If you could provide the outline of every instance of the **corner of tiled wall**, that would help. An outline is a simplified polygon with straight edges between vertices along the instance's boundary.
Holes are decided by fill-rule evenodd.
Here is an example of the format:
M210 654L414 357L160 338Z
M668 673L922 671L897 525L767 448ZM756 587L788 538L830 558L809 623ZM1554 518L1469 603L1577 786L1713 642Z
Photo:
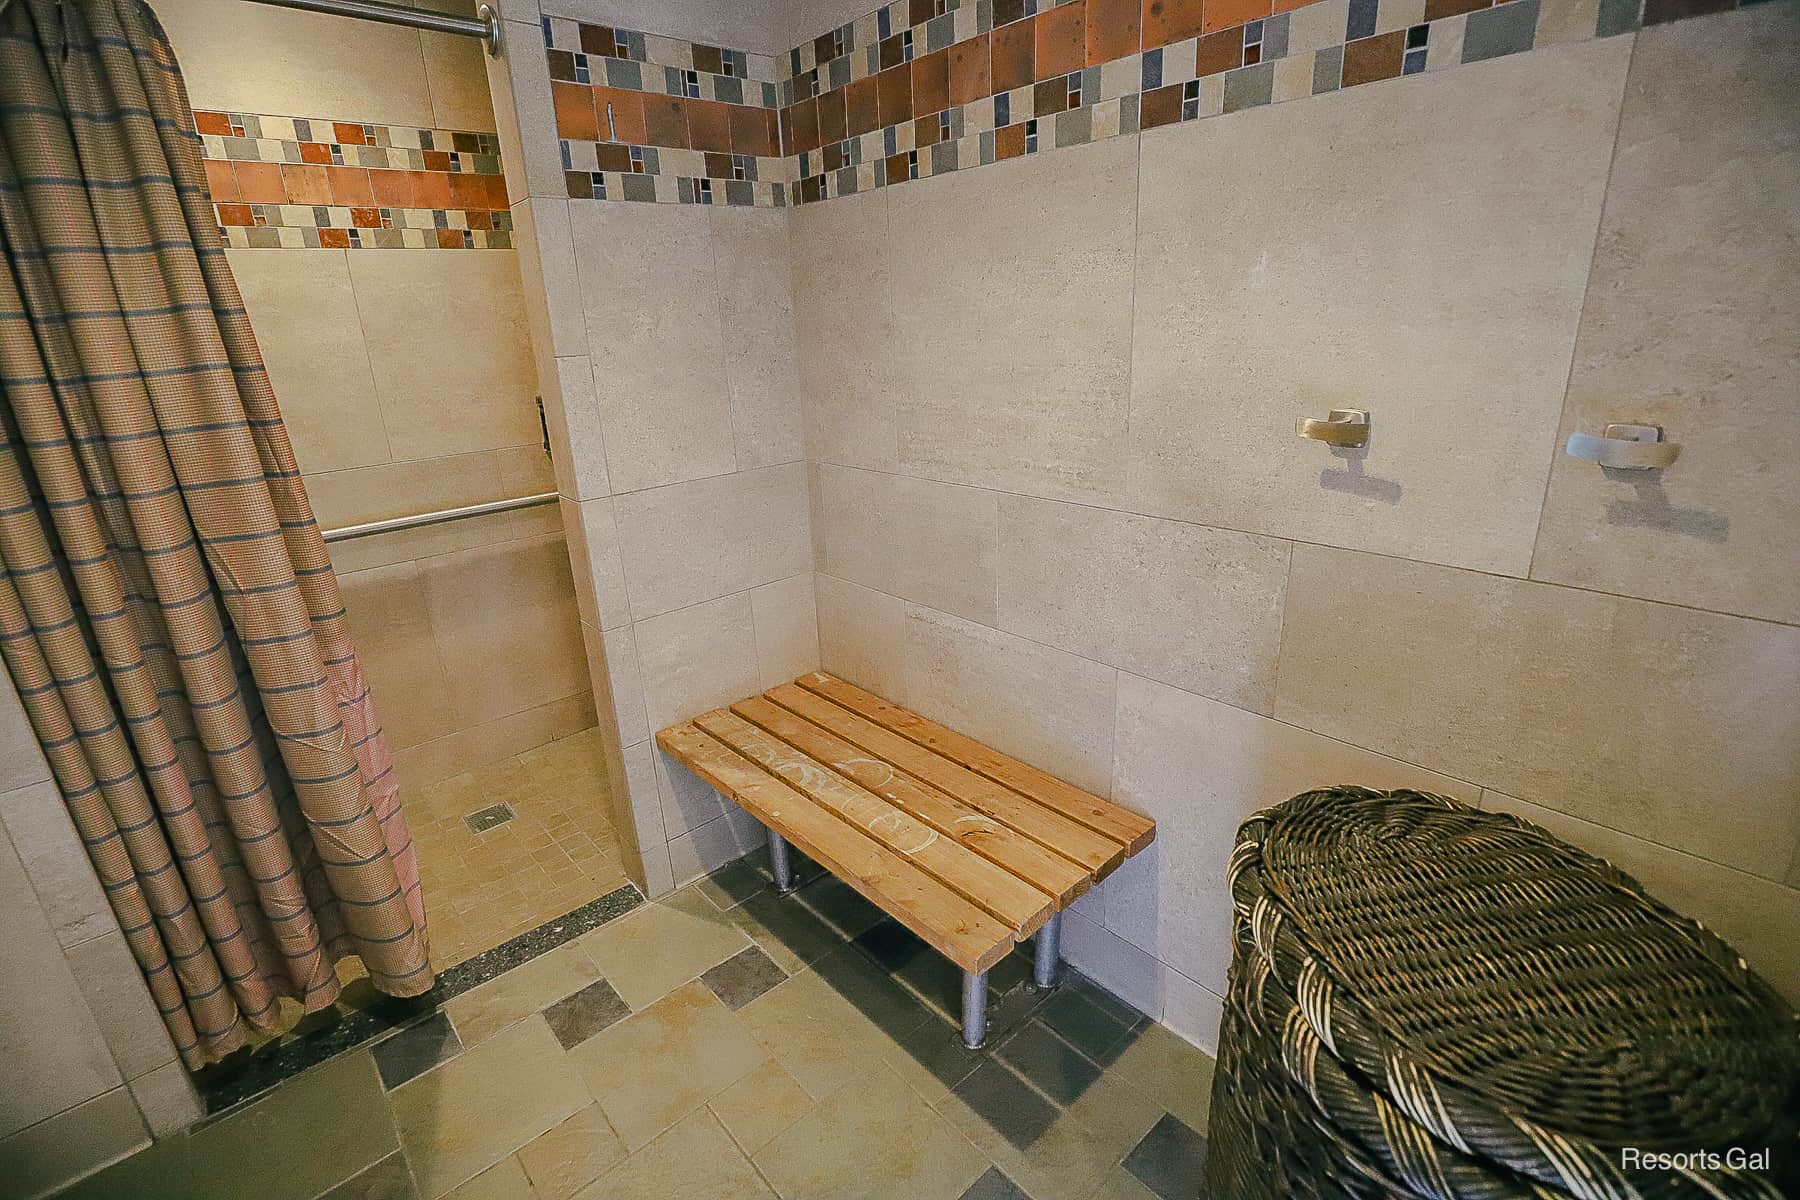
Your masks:
M41 1196L199 1120L201 1105L97 879L10 680L0 671L0 878L0 1052L12 1081L0 1097L0 1172L9 1196Z
M614 786L617 823L635 845L638 881L655 896L760 844L762 831L655 749L656 730L818 665L806 474L801 438L785 210L569 200L557 139L548 60L537 5L515 2L507 12L502 55L490 61L490 80L518 236L519 259L594 691Z

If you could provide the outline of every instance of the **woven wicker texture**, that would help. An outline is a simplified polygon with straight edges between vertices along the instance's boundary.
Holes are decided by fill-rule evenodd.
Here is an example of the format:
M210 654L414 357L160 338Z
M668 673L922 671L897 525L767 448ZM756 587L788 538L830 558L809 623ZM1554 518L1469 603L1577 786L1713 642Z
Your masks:
M1800 1044L1793 1013L1721 940L1647 896L1634 880L1525 821L1421 793L1337 788L1307 793L1252 818L1241 828L1230 869L1237 939L1214 1104L1212 1176L1214 1196L1777 1196L1774 1183L1738 1170L1650 1171L1622 1167L1621 1147L1678 1152L1767 1147L1792 1155Z

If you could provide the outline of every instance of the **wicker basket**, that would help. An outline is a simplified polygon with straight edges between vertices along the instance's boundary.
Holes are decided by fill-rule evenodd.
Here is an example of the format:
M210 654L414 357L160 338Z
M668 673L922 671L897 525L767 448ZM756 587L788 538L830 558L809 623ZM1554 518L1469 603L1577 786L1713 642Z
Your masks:
M1525 821L1428 794L1343 787L1310 792L1254 816L1241 827L1230 865L1235 947L1212 1106L1207 1195L1213 1200L1300 1197L1543 1197L1773 1200L1793 1190L1800 1089L1800 1028L1792 1011L1720 939L1652 899L1634 880ZM1666 1154L1718 1153L1722 1163L1644 1164L1625 1150ZM1731 1149L1769 1150L1773 1166L1733 1165Z

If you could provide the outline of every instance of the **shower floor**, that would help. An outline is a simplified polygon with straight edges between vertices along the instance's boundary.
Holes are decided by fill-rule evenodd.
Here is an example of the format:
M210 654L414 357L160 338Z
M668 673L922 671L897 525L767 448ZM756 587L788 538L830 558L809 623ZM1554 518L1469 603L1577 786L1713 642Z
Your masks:
M442 970L570 911L626 883L618 835L609 820L608 786L598 729L590 729L413 791L403 788L404 810L417 847L433 964ZM510 816L478 832L468 818L493 809Z
M169 1139L81 1184L65 1200L601 1200L1192 1200L1200 1187L1213 1068L1207 1056L1071 970L1056 990L1031 987L1029 953L1015 953L991 969L993 1004L987 1048L965 1051L956 1023L961 972L850 889L796 856L797 893L777 898L763 852L650 903L627 888L622 909L371 1043L329 1059L183 1136Z

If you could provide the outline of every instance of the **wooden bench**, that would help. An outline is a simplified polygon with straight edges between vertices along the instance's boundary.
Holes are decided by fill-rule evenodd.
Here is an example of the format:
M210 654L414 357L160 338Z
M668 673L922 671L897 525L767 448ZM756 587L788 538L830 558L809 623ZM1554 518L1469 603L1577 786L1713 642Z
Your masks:
M1018 942L1036 936L1034 978L1044 988L1056 981L1061 910L1154 838L1154 823L829 674L814 673L657 733L662 749L767 827L775 885L782 894L792 890L787 846L792 843L963 969L963 1038L976 1049L985 1039L988 970Z

